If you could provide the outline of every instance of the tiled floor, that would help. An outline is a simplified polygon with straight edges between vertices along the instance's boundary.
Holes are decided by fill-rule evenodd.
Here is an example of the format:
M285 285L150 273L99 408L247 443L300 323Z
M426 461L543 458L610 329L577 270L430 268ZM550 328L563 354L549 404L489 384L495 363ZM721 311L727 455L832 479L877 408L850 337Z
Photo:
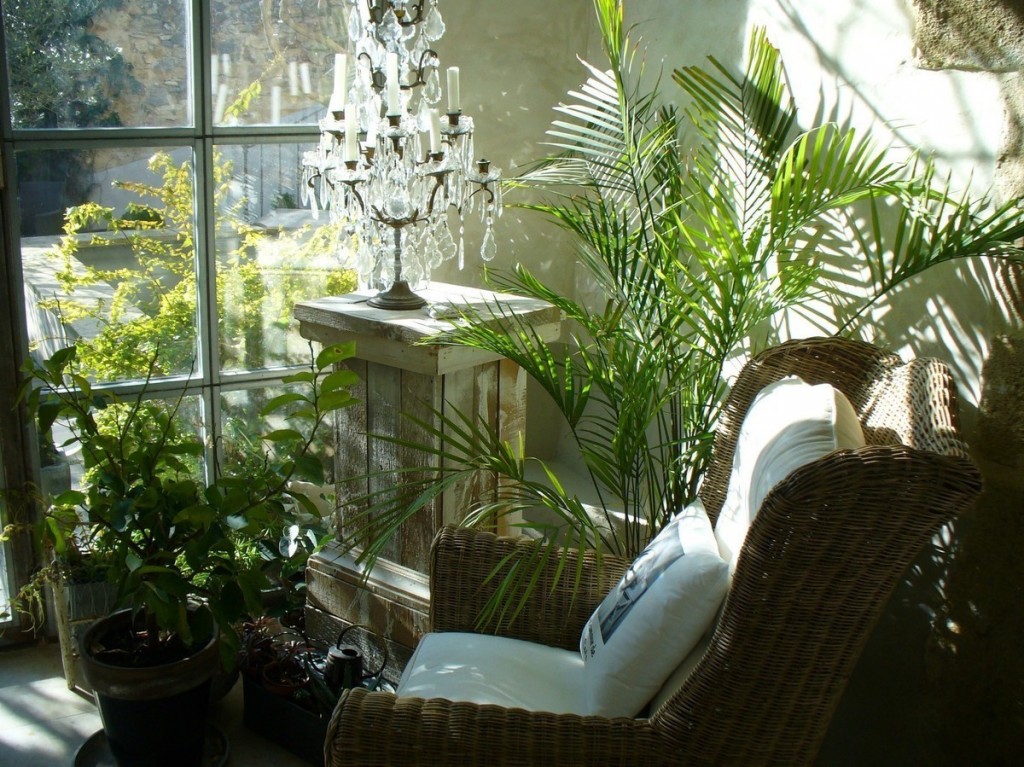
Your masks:
M91 700L68 690L63 676L57 644L0 650L0 764L4 767L71 767L77 749L90 735L100 728L99 717ZM212 718L229 738L231 754L228 763L234 767L302 767L306 764L279 747L244 727L242 723L242 685L237 683L228 696L213 707Z

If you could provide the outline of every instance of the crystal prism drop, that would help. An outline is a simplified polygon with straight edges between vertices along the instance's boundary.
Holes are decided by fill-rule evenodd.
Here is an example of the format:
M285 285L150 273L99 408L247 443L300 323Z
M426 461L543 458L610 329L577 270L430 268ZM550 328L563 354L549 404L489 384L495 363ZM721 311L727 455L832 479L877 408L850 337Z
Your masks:
M423 26L423 34L429 41L435 41L441 38L444 34L446 30L445 24L439 11L436 5L431 7Z
M436 238L440 255L443 260L448 260L454 257L457 253L457 247L452 236L451 231L443 220L437 227Z
M378 35L381 40L387 43L393 43L399 41L402 35L402 30L393 9L389 9L385 14L378 29Z
M350 40L360 40L363 36L363 27L361 10L357 7L349 9L348 32Z
M485 234L482 243L480 253L481 259L488 262L494 259L497 251L497 247L493 229L493 222L490 216L488 216Z
M427 76L425 85L423 91L423 99L430 104L435 104L440 101L442 94L439 71L435 68L431 68Z

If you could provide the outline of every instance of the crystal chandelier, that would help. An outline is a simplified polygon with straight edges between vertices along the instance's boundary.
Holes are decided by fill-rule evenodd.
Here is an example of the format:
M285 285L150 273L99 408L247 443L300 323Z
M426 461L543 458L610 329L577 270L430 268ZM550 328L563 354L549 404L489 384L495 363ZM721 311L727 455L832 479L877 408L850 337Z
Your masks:
M453 66L446 70L447 101L444 116L438 105L442 98L440 62L432 46L446 31L437 0L346 0L348 52L335 54L334 85L326 116L320 121L321 137L318 149L304 153L302 200L316 215L320 209L329 210L331 220L356 238L355 266L361 282L381 289L368 303L384 309L415 309L427 303L412 290L427 281L432 271L448 259L457 258L459 270L464 266L463 217L478 212L485 227L479 256L487 262L495 256L494 218L502 213L500 172L483 159L474 161L473 119L461 111L459 69Z

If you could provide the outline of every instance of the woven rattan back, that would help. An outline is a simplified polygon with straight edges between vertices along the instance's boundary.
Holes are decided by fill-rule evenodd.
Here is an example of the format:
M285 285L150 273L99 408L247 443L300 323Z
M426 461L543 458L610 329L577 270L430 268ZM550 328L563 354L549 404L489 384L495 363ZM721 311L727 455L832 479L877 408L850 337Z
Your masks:
M944 364L929 359L903 364L899 358L863 343L842 339L814 339L782 344L750 362L740 374L727 402L702 496L711 517L716 520L723 503L738 432L751 401L765 384L794 373L810 383L830 382L848 396L861 417L868 446L835 452L794 472L767 496L749 530L726 603L706 653L682 689L651 716L652 725L679 754L716 764L802 764L812 762L856 659L895 585L924 545L941 526L973 501L982 483L958 436L955 387Z

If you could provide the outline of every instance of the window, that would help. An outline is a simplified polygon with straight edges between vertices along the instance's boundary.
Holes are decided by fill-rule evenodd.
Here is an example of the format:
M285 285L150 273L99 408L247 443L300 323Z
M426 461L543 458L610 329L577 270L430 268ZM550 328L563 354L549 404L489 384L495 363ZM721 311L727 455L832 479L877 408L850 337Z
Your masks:
M299 335L291 314L295 300L354 289L354 275L341 267L344 244L324 217L318 220L300 206L301 158L319 139L318 121L329 98L334 53L344 47L343 3L307 0L0 0L4 16L3 149L7 210L9 294L23 297L19 348L42 359L64 344L76 343L84 371L96 381L131 392L155 360L153 396L170 397L186 391L208 443L205 472L214 472L217 445L223 460L261 432L254 413L281 387L280 379L308 359L308 345ZM74 462L74 449L42 444L40 454Z

